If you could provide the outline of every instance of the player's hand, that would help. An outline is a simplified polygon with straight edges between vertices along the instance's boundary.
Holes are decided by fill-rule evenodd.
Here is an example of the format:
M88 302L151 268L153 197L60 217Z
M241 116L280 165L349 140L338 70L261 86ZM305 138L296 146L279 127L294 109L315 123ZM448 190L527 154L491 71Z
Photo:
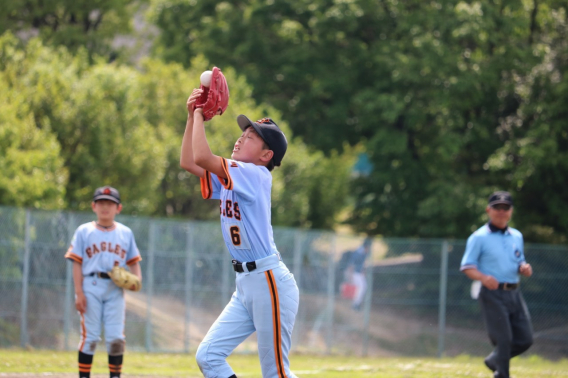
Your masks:
M488 289L491 290L495 290L498 288L499 284L497 280L492 276L488 275L486 275L481 279L481 283Z
M87 302L86 298L83 292L79 294L76 294L75 299L75 304L76 308L79 313L83 314L86 312Z
M533 271L532 272L532 267L530 264L526 263L523 264L519 266L519 273L524 276L529 277L532 275Z
M203 90L198 88L194 88L196 89L193 89L192 93L189 97L186 103L186 105L188 112L192 117L193 114L192 107L193 105L201 95L203 92Z

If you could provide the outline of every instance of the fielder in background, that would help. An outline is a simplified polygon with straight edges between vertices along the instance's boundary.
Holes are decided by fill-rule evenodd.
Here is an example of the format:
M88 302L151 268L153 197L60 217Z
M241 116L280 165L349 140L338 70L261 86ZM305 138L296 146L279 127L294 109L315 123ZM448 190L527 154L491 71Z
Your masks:
M482 284L478 299L490 339L495 348L484 360L487 367L494 372L496 378L509 378L509 369L510 359L524 352L531 346L533 341L530 315L520 290L519 274L528 277L533 274L531 265L525 262L523 236L519 231L507 225L513 213L513 200L508 192L498 191L491 194L486 210L490 221L473 233L468 239L460 270L473 280L479 280Z
M352 308L358 312L361 308L362 303L366 293L367 285L367 281L365 271L365 263L370 253L372 242L372 238L367 237L362 245L353 252L350 257L346 273L347 280L351 282L354 287L354 291L352 299Z
M113 220L122 208L119 192L114 188L106 186L96 189L91 206L97 217L96 221L83 224L77 228L65 258L73 261L73 274L75 293L75 304L81 318L80 340L78 358L79 378L89 378L94 354L101 335L101 325L104 324L105 341L108 353L108 362L111 378L120 378L125 346L124 328L125 324L125 308L124 289L116 284L108 273L129 266L131 273L124 275L120 284L131 290L139 290L142 277L139 262L141 258L131 229Z
M188 117L182 143L180 166L201 179L202 196L206 199L220 200L220 215L222 236L232 257L233 268L236 273L236 291L199 346L196 355L197 362L204 376L208 378L236 378L235 373L225 359L251 334L257 331L258 349L263 378L292 378L296 376L290 371L288 355L291 345L291 337L299 302L299 291L293 276L283 262L274 242L271 221L271 195L272 179L271 172L275 166L280 166L287 148L287 138L272 119L266 118L253 122L242 114L236 120L243 134L236 141L230 160L212 154L205 135L203 109L193 106L202 93L202 89L195 89L187 101Z

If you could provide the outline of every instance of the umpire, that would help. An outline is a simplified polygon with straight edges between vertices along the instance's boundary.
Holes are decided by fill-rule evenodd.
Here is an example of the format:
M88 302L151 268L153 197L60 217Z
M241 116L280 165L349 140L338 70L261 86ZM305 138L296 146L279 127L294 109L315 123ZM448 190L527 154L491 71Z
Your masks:
M508 226L513 210L513 202L509 192L499 191L491 194L486 211L489 217L489 222L477 230L468 238L465 252L461 262L461 269L470 279L481 281L482 285L478 298L490 340L496 348L484 360L486 366L494 372L494 377L509 378L509 367L510 359L526 351L533 344L532 329L528 309L520 291L519 274L528 277L532 276L532 267L525 260L522 234L517 230Z

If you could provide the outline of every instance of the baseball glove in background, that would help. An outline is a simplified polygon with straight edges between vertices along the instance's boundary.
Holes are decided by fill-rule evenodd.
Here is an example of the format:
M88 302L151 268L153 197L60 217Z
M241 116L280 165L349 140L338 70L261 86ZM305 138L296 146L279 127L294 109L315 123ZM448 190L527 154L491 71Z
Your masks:
M228 106L229 98L229 88L226 79L221 71L218 67L213 67L210 85L206 88L202 83L200 87L203 91L201 97L197 100L193 106L193 111L197 108L202 108L203 112L204 120L207 121L211 119L217 114L222 115Z
M141 282L137 276L129 272L125 269L118 266L114 266L112 270L108 272L109 275L114 283L118 286L125 289L133 291L139 291L141 288Z

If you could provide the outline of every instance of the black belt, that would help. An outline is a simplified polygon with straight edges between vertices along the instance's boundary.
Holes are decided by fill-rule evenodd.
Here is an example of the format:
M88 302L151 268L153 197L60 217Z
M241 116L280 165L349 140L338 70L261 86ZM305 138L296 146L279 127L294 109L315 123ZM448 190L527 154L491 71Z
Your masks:
M518 288L520 284L516 283L499 283L499 284L498 288L507 291L514 290Z
M244 272L243 266L242 265L243 263L237 260L232 260L233 267L234 271L239 272ZM250 262L246 262L245 264L249 272L255 270L256 268L256 262L254 261Z
M106 279L110 279L110 277L107 273L101 272L94 272L86 276L96 276L100 278Z

